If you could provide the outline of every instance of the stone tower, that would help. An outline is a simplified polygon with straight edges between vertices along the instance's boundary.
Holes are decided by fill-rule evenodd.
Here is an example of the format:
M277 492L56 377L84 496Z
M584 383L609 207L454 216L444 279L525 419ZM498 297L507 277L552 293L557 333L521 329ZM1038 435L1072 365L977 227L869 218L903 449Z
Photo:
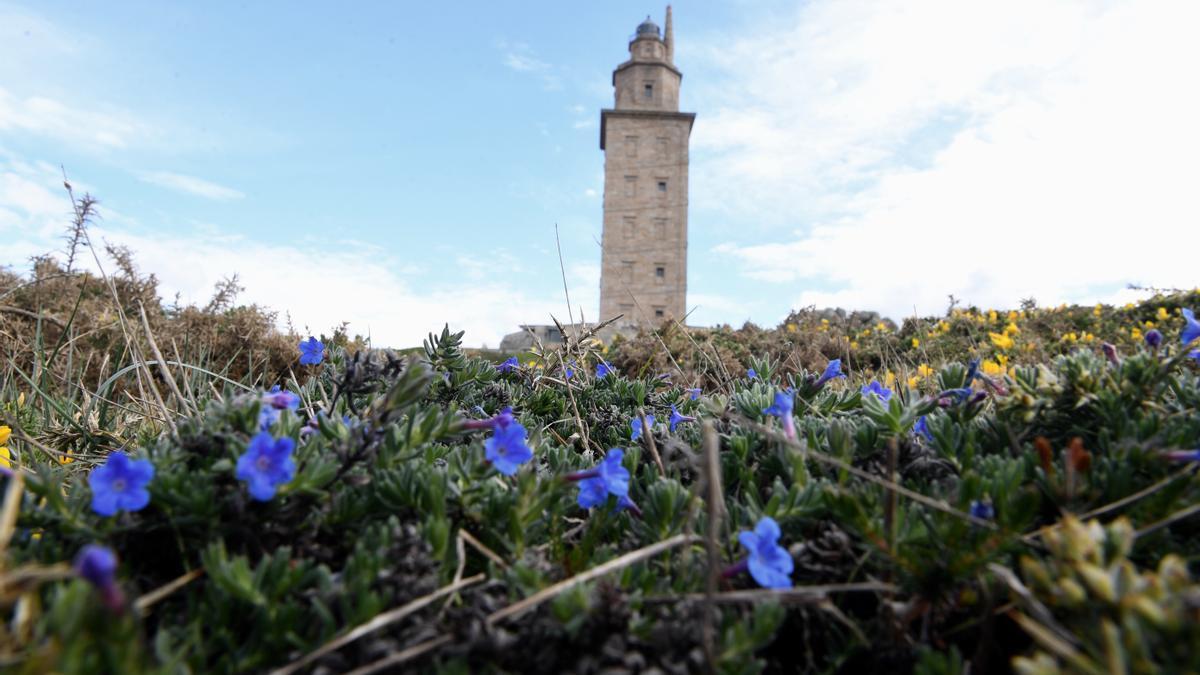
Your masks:
M605 176L600 307L600 321L623 315L615 326L628 329L640 324L656 326L666 319L685 320L688 183L688 146L695 113L679 113L679 94L682 75L673 63L674 49L671 7L666 7L665 36L649 17L638 26L629 44L630 58L613 70L614 106L601 112L600 147L605 153Z

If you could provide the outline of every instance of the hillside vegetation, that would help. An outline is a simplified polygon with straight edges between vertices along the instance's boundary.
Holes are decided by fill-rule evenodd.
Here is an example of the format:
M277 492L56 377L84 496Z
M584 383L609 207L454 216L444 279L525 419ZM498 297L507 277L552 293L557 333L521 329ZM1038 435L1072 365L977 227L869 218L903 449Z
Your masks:
M663 329L605 345L589 336L501 363L469 354L449 326L431 335L417 354L367 348L340 333L317 340L281 333L263 308L236 306L231 281L206 308L165 305L126 252L116 251L117 269L98 276L46 258L29 275L0 278L5 356L0 406L3 505L0 511L0 662L9 672L365 672L676 673L703 672L1136 673L1200 672L1200 588L1193 570L1200 547L1200 432L1196 292L1162 293L1134 305L994 310L963 308L895 325L870 315L800 310L775 329Z

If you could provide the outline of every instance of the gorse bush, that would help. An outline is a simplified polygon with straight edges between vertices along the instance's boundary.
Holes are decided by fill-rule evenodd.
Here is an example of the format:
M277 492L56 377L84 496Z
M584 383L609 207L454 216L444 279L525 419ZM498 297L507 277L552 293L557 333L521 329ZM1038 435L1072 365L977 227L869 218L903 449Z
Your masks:
M633 369L585 335L528 363L494 363L464 353L459 333L431 334L420 355L330 346L311 339L291 346L297 380L282 388L178 377L187 407L164 432L151 423L116 452L59 454L37 441L39 396L9 397L4 414L22 433L9 439L6 483L3 662L17 672L197 672L426 670L440 672L696 672L711 664L720 672L962 672L985 665L1031 673L1196 672L1200 589L1186 565L1197 553L1200 378L1189 340L1200 328L1184 311L1159 322L1160 338L1114 347L1075 345L1043 361L1012 358L1000 373L985 373L980 360L938 362L916 381L867 376L835 358L807 366L772 351L705 373Z

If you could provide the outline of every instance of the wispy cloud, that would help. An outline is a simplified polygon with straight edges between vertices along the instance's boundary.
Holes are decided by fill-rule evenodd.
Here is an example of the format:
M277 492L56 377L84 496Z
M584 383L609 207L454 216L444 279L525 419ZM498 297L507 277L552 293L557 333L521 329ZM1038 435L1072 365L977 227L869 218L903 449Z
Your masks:
M516 72L530 74L536 76L541 80L544 87L549 90L557 90L562 88L562 80L558 73L558 69L553 65L536 57L528 44L520 42L511 42L504 40L500 40L495 44L502 53L502 61L505 66Z
M1127 295L1119 289L1130 282L1189 287L1195 284L1193 253L1200 245L1200 207L1193 198L1200 144L1200 94L1188 86L1200 48L1187 29L1200 21L1200 5L1124 2L1021 2L999 6L949 2L806 3L789 23L696 55L727 77L698 87L708 119L696 125L693 203L711 212L748 214L761 225L713 249L741 263L743 275L764 283L792 284L793 307L813 304L882 310L893 316L941 311L949 294L981 305L1012 306L1027 296L1045 302L1106 300Z
M440 284L428 282L427 275L373 245L345 241L280 243L224 234L212 229L196 234L159 233L135 226L124 228L102 206L102 218L92 229L92 240L125 245L134 251L139 268L157 275L162 297L173 297L177 292L184 302L204 303L218 280L236 272L246 289L242 301L261 304L289 317L296 326L326 331L345 320L352 331L371 336L379 346L415 346L429 332L448 322L455 330L467 330L466 344L497 346L502 336L522 323L549 321L550 315L567 316L559 285L531 293L510 280L467 274L456 282ZM0 233L8 243L0 252L0 264L19 265L60 245L70 207L65 196L57 193L62 180L51 167L24 163L0 152ZM576 265L567 269L574 308L598 306L598 265ZM477 271L483 261L463 257L457 261L464 272ZM511 270L517 259L500 250L501 267Z
M232 188L192 176L163 171L145 172L139 175L139 179L145 182L176 191L218 201L225 201L243 198L245 194Z
M71 105L43 96L18 97L0 87L0 132L37 134L59 142L72 144L94 150L122 149L128 146L132 139L158 135L156 131L131 113L94 104L86 108Z

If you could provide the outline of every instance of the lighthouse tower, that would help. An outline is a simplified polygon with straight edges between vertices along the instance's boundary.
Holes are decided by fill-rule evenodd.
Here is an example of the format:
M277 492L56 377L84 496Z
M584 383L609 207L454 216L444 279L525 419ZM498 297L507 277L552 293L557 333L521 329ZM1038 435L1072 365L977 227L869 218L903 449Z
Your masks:
M629 59L615 68L612 78L615 96L614 107L601 111L600 146L605 154L600 315L602 322L622 314L615 327L628 330L639 325L654 326L671 319L682 321L686 313L687 210L688 204L688 146L695 113L679 112L679 96L682 74L675 65L672 14L667 6L664 34L648 16L637 28L628 45Z

